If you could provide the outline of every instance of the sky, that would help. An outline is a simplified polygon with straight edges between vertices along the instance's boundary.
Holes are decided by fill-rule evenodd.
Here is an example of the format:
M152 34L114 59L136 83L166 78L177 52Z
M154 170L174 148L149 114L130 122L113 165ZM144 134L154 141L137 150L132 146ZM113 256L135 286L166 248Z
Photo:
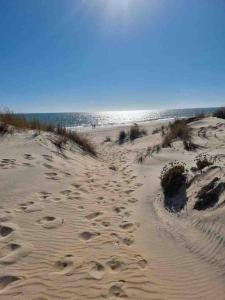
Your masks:
M220 106L225 104L225 0L33 0L0 0L0 107L8 107L17 112L50 112L95 111L153 109Z

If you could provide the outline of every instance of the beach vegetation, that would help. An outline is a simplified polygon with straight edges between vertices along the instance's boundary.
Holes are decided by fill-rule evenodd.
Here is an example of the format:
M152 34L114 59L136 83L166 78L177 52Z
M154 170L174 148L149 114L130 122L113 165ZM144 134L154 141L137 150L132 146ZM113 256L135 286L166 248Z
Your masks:
M97 157L97 153L94 144L86 137L80 133L73 131L69 130L64 126L59 123L56 127L52 124L47 124L40 121L36 119L29 120L23 115L19 114L15 114L8 109L6 109L2 112L0 112L0 122L2 129L0 129L1 134L5 134L10 132L7 128L12 128L22 130L35 130L38 132L42 131L54 133L60 137L58 139L54 139L54 143L58 148L62 148L63 144L65 144L66 140L74 143L78 145L83 151Z
M140 128L138 124L135 124L130 128L129 133L128 135L130 140L132 141L143 136L147 135L147 131L145 129L141 128Z
M169 124L167 133L164 135L162 143L162 147L171 147L173 141L177 140L178 139L182 140L183 142L186 141L191 141L191 129L184 120L175 120L175 122Z
M186 185L187 179L187 172L185 164L180 162L175 161L165 165L161 172L160 179L163 192L166 197L171 197L175 195L179 190L182 186Z
M127 137L127 132L126 134L125 130L121 130L119 133L118 141L120 145L124 143Z

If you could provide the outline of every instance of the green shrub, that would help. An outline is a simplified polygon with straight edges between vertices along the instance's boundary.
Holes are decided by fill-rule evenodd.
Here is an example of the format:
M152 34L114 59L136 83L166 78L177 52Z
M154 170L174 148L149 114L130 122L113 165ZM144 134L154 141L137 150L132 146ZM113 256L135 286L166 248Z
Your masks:
M164 166L164 167L161 172L160 179L162 188L165 196L167 196L171 197L175 195L181 187L181 186L186 185L187 177L187 171L185 165L185 164L178 162L173 162Z

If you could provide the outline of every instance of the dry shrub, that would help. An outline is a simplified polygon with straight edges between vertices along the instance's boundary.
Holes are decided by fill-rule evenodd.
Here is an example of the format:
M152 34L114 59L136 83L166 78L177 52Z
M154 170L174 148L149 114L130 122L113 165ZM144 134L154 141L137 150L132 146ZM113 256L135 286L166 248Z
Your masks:
M183 141L191 141L191 129L190 129L185 121L186 120L177 120L173 123L169 124L169 129L166 135L164 136L162 144L163 147L170 147L173 141L179 139Z
M145 129L141 129L138 125L139 124L135 124L130 128L129 133L129 139L132 141L145 135L147 135L147 131Z
M175 195L183 185L186 185L187 179L187 172L185 164L184 164L180 162L172 162L166 165L165 165L161 172L160 178L161 182L161 185L165 196L167 196L171 197Z
M225 107L222 107L220 108L213 113L213 116L218 118L225 119Z

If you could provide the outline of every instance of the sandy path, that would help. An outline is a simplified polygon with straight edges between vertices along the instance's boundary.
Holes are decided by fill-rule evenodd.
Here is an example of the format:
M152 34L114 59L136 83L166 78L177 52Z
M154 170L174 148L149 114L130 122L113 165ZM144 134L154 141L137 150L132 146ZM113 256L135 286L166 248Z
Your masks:
M135 300L166 299L224 299L225 286L224 261L225 257L224 246L225 237L224 226L224 208L207 214L192 214L191 210L175 216L164 209L159 194L159 177L160 171L165 162L174 158L183 159L191 165L193 158L193 154L173 150L162 152L145 164L139 166L135 160L136 155L148 145L158 143L158 137L147 137L131 145L118 146L102 145L100 158L96 160L75 150L68 149L61 153L57 152L46 136L33 138L28 134L21 134L2 141L0 156L1 196L0 219L0 299L30 299L35 300L58 299L131 299ZM212 134L212 140L208 144L219 142ZM102 133L95 140L102 141L104 137ZM219 135L219 141L224 142Z

